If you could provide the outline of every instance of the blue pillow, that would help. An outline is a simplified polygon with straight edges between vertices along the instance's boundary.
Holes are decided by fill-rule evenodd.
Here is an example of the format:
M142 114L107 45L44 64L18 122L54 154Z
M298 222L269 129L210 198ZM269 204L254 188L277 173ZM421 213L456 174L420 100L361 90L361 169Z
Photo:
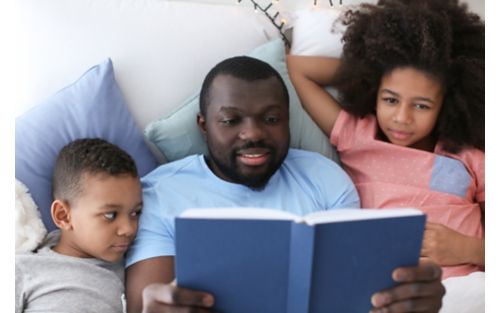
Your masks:
M101 138L117 145L131 155L135 161L141 176L149 172L157 166L157 161L147 146L141 133L128 110L121 92L115 80L113 70L112 61L108 59L102 63L91 68L76 81L16 119L15 132L15 177L27 186L41 213L42 219L46 227L49 231L56 228L52 220L50 210L52 199L52 174L55 161L61 148L75 139L88 137L95 138Z
M290 115L291 147L318 152L338 163L338 156L333 146L303 108L289 77L285 59L285 48L281 39L275 39L258 47L247 55L267 62L279 72L287 86L290 98ZM196 121L196 115L199 111L199 90L177 109L167 116L151 123L145 128L145 135L161 151L168 161L173 161L192 154L203 154L207 152L206 144L198 128Z

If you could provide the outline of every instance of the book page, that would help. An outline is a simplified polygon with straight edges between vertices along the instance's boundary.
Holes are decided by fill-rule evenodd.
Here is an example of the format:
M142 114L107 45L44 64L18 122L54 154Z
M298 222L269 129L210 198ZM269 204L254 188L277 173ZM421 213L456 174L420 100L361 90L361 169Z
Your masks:
M194 218L217 219L247 219L270 220L295 220L300 217L291 213L275 209L261 208L250 208L235 207L231 208L201 208L185 210L179 217L186 218Z
M309 225L312 225L324 223L337 222L372 219L409 216L416 215L420 215L424 214L420 210L412 208L399 208L397 209L339 209L326 211L322 211L311 213L303 217L301 221L299 218L296 222L303 222Z

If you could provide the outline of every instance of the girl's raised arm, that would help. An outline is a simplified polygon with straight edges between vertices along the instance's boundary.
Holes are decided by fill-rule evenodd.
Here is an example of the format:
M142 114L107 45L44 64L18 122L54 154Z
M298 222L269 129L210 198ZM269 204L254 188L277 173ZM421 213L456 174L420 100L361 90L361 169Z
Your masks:
M287 64L290 77L304 108L315 122L325 134L329 137L339 113L341 109L338 103L323 87L329 85L336 70L340 62L338 58L309 56L287 55Z

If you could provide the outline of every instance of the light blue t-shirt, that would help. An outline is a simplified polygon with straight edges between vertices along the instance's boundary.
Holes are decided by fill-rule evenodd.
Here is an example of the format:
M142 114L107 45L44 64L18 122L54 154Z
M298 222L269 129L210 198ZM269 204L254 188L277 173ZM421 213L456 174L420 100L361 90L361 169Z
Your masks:
M340 208L360 208L359 198L354 185L346 173L334 162L317 153L300 150L290 149L282 165L270 179L264 189L254 190L243 185L228 182L219 178L209 169L203 155L190 156L180 160L160 166L142 179L144 208L140 217L137 236L126 257L126 266L148 258L175 255L175 239L174 218L186 209L194 208L253 207L272 208L289 212L299 215L304 215L316 211Z

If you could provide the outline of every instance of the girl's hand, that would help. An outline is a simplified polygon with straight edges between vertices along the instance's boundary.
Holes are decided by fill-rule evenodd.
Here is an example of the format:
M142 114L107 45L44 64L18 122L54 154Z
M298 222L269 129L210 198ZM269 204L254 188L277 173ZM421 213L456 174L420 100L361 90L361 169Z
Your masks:
M467 263L471 263L480 265L484 265L484 239L480 239L464 235L441 224L428 222L424 233L423 244L421 252L422 256L431 258L435 262L442 266L454 265Z

